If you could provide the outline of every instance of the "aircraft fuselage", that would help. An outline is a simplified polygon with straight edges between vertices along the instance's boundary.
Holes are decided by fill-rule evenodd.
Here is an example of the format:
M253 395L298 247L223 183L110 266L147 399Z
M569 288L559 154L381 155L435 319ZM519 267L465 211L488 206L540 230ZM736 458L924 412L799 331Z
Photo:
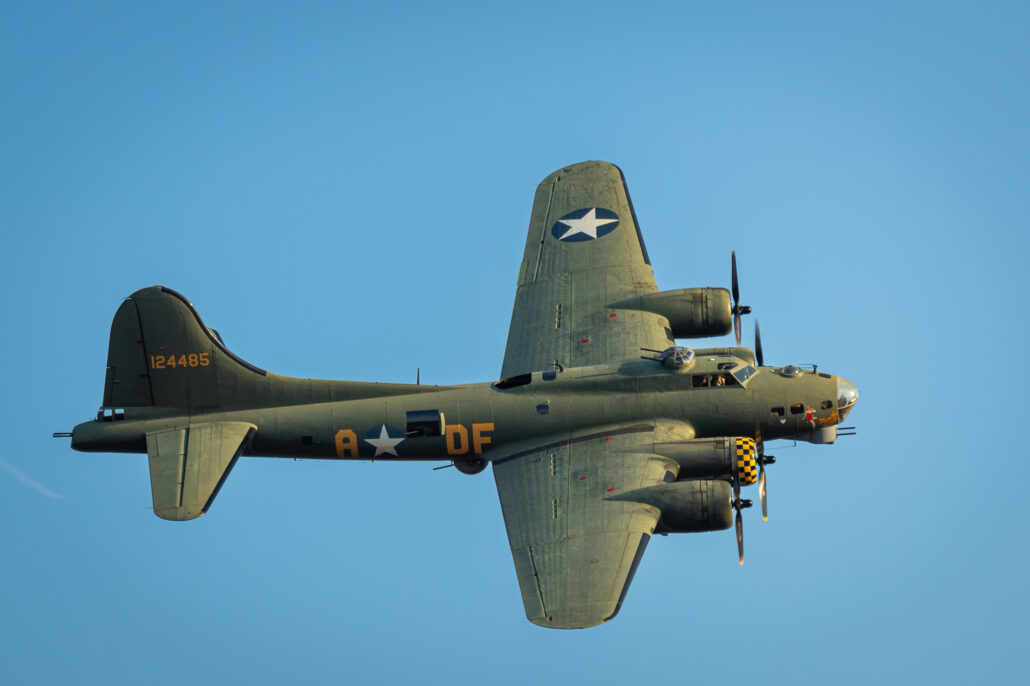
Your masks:
M171 409L129 408L122 420L97 420L78 425L73 432L73 448L86 451L117 452L146 452L146 434L192 423L241 420L259 427L245 456L332 459L442 460L490 459L490 453L503 446L509 451L518 443L535 444L540 436L558 436L629 423L651 425L662 420L679 423L696 438L754 434L757 421L765 439L783 438L834 427L847 410L839 407L838 377L806 369L787 375L780 368L762 367L741 386L719 367L748 365L746 361L724 356L700 357L688 371L671 370L654 360L638 360L611 366L582 367L559 372L538 372L518 378L507 388L503 382L448 386L409 386L404 393L339 401L296 404L233 411L193 413ZM412 417L442 415L443 425L413 430ZM717 387L711 380L717 374L731 382Z

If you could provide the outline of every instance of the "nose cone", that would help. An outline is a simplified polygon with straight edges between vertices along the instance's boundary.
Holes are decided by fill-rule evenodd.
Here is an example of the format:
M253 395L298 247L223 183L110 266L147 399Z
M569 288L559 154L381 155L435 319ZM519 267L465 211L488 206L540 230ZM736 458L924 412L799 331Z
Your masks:
M839 421L842 421L850 411L857 401L859 394L857 387L852 382L837 376L837 396Z

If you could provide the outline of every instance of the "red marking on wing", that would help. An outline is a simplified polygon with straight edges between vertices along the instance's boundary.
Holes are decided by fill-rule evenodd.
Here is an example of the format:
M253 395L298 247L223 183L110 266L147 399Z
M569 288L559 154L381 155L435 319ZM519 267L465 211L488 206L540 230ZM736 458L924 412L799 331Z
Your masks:
M585 476L580 476L579 479L580 481L585 480L586 480L587 477Z
M616 314L614 313L608 314L609 318L616 318Z
M584 338L581 340L581 344L585 344L589 343L589 338Z
M614 488L609 488L608 487L607 492L612 492L616 489Z

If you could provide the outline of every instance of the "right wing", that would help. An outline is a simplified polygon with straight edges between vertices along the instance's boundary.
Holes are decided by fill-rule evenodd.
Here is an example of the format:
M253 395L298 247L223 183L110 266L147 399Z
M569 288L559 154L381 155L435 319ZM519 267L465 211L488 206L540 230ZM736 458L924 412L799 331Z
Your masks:
M672 480L677 469L676 463L658 455L625 451L653 443L656 426L648 424L594 429L592 433L578 435L493 460L493 470L527 617L535 624L552 628L585 628L610 620L618 612L660 515L657 508L637 502L611 500L612 496Z
M501 378L550 369L560 364L565 367L605 364L639 357L641 347L662 350L674 344L667 319L658 315L629 309L609 310L606 305L658 290L621 169L607 162L584 162L560 170L543 179L536 191L502 370Z

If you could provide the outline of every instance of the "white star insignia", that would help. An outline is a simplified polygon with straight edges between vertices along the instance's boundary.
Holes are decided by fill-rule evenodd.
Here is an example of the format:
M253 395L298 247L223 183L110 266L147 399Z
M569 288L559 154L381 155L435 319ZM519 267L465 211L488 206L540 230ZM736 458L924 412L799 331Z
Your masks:
M586 234L592 238L597 238L597 229L617 221L617 219L605 218L598 218L596 215L596 208L591 208L584 216L578 219L564 219L558 220L560 224L564 224L570 228L563 235L559 236L559 240L565 240L570 237L580 233Z
M375 457L385 453L397 456L396 446L404 440L404 437L394 438L389 437L385 424L381 426L381 430L378 438L369 438L363 439L369 444L376 448Z

